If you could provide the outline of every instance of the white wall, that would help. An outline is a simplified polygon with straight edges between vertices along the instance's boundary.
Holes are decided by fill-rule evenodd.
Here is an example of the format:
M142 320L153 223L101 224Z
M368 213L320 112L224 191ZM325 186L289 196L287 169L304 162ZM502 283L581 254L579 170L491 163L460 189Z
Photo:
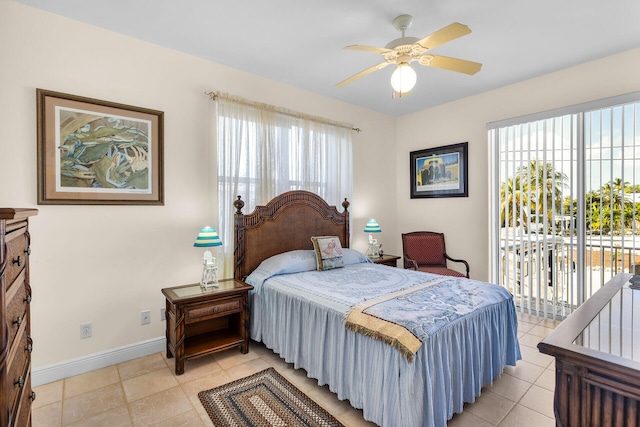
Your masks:
M0 178L0 205L8 207L38 207L39 215L32 219L31 283L34 297L32 305L33 366L34 370L164 336L164 323L159 320L159 309L165 305L160 288L199 281L202 251L192 246L199 228L207 223L216 226L215 152L212 148L209 122L211 102L204 92L216 90L326 118L352 123L365 131L354 135L354 194L351 211L353 220L352 247L366 251L366 235L362 232L367 219L374 216L384 225L382 240L395 234L395 210L391 208L396 179L385 157L395 138L394 118L296 89L276 82L9 1L0 1ZM37 205L36 132L36 87L44 89L164 111L165 125L164 146L165 206L109 206ZM93 337L80 340L80 323L93 323ZM151 325L140 326L140 311L151 309Z
M489 280L489 160L489 147L486 127L487 123L605 98L632 92L640 91L640 48L508 86L434 108L401 117L396 121L396 168L397 244L400 245L400 233L418 230L429 230L445 232L447 251L451 256L468 260L471 266L471 278L481 280ZM410 199L408 195L409 152L417 150L464 142L469 141L469 198Z

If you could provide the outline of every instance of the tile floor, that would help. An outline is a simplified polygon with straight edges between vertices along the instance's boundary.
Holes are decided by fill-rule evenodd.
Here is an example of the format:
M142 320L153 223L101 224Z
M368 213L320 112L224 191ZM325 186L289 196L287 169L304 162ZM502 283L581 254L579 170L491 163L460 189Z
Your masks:
M33 406L33 427L78 426L213 426L197 396L197 393L273 366L308 395L319 403L348 427L375 426L363 419L361 411L352 408L347 402L339 400L326 386L318 387L316 381L306 377L304 370L295 370L272 352L259 344L251 342L249 354L244 355L235 349L187 362L184 375L175 376L173 359L166 359L162 352L52 383L36 387L37 398ZM506 367L503 374L490 386L485 387L475 403L465 405L464 411L449 421L448 427L470 426L475 427L498 426L538 427L555 426L553 411L554 359L537 351L536 344L552 331L558 322L522 314L519 317L519 334L522 356L516 367Z

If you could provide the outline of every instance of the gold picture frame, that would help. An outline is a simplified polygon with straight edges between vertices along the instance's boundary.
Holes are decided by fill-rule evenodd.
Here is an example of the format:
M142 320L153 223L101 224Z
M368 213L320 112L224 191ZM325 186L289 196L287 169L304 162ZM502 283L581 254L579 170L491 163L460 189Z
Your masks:
M37 116L38 204L160 205L164 205L163 138L163 112L159 111L41 89L37 89Z

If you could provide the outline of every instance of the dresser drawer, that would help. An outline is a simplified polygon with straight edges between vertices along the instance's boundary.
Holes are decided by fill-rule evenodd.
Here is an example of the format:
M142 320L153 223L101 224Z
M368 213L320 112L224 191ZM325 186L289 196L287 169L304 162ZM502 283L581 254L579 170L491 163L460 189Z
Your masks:
M185 321L187 323L205 320L208 318L212 318L240 311L242 307L242 297L235 297L232 298L220 300L213 303L207 303L191 305L185 307Z
M20 328L21 333L14 346L9 353L9 359L7 363L7 377L5 381L5 389L3 394L7 397L11 408L16 400L19 394L25 387L29 369L31 342L26 332L26 328Z
M28 250L28 240L23 228L8 234L6 243L7 247L6 259L5 284L7 290L24 269L27 262Z
M21 283L16 282L7 293L6 310L6 321L9 333L9 345L12 345L13 339L17 334L22 324L28 321L27 313L28 313L31 296L30 287L27 286L23 274L18 279Z
M16 407L14 407L13 414L15 421L12 425L16 427L29 426L31 417L31 408L33 400L35 400L35 394L31 388L31 377L30 373L27 373L27 378L24 386L22 390L22 398L16 402Z

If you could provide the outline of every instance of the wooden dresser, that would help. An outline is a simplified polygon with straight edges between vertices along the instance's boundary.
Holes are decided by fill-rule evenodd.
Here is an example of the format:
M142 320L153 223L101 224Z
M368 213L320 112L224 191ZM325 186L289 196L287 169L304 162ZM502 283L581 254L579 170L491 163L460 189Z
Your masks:
M0 403L0 426L31 426L31 406L36 394L31 389L31 361L32 341L30 335L30 313L31 291L29 276L30 235L28 229L28 217L38 214L36 209L20 209L0 208L0 292L2 321L0 325L0 380L1 384Z
M554 401L554 409L557 427L636 427L640 425L640 312L640 290L629 289L630 274L620 273L598 291L558 326L538 346L540 351L555 357L556 379Z

